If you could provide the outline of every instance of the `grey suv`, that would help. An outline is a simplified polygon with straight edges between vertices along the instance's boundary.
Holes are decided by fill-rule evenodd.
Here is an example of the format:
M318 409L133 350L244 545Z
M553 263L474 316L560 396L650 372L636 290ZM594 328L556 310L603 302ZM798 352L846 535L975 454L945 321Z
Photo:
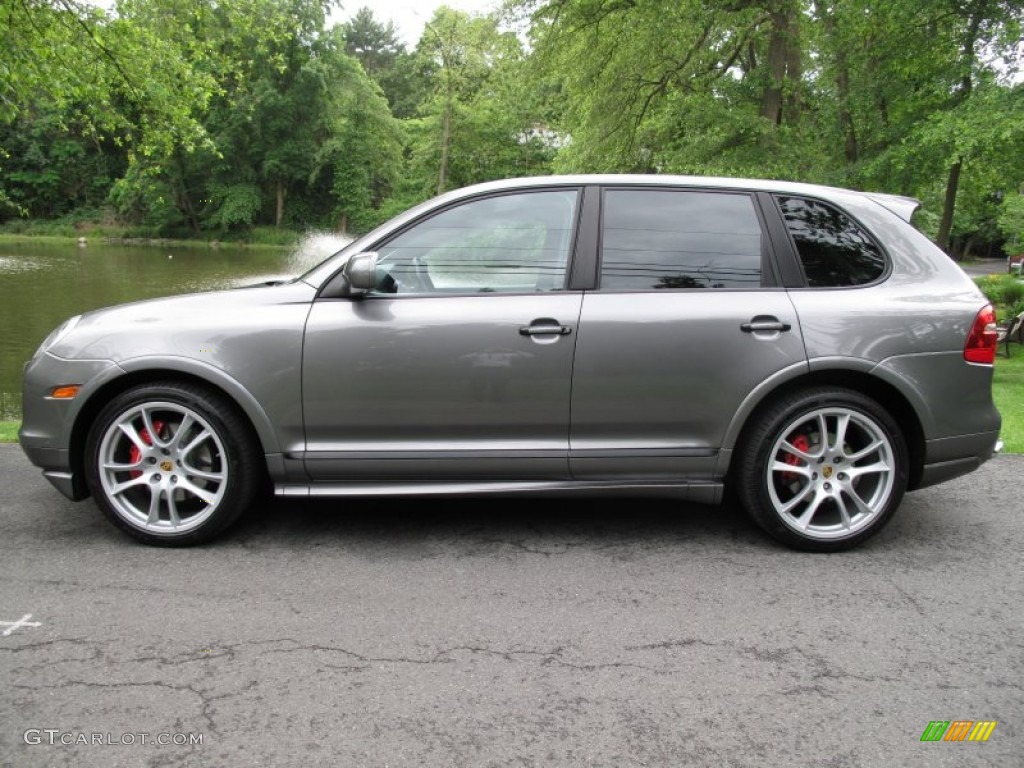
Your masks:
M113 524L146 543L185 546L220 533L244 511L267 476L280 496L506 494L657 494L716 504L730 488L764 530L792 547L836 551L864 541L889 521L905 492L971 472L998 451L1000 419L990 396L996 336L993 309L963 272L908 222L918 203L905 198L784 182L660 176L576 176L521 179L480 185L443 195L385 224L299 278L282 283L128 304L72 318L51 334L26 367L21 445L50 481L72 500L92 495Z

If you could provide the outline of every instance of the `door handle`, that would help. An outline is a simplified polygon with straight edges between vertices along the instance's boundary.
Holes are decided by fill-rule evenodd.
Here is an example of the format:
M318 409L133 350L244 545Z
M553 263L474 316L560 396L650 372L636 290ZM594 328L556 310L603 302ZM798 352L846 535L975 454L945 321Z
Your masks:
M529 326L520 327L518 331L520 335L525 336L556 335L562 336L569 335L572 331L571 327L562 325L556 320L549 318L544 318L533 321Z
M573 330L567 326L524 326L519 329L519 334L525 336L550 335L569 335Z
M753 318L749 321L741 324L741 331L748 333L769 332L787 332L791 330L791 324L780 321L777 318L769 316L758 316Z

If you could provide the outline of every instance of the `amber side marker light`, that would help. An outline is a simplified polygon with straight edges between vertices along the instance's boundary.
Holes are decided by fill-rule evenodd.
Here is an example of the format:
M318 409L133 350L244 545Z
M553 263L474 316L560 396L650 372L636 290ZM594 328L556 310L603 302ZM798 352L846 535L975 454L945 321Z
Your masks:
M53 389L50 395L51 399L73 399L78 393L82 385L63 385Z

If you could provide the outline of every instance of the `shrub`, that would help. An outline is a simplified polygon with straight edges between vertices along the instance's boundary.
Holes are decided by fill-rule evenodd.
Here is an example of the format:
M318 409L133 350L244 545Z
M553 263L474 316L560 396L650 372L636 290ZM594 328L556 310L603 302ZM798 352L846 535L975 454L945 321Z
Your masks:
M1024 300L1008 306L1006 313L1002 318L1007 319L1016 316L1024 312Z
M216 228L229 229L237 225L250 226L255 220L260 211L261 203L261 197L259 189L255 185L246 183L239 183L234 185L211 184L210 193L215 210L209 219L209 224Z
M1008 311L1014 307L1024 302L1024 282L1011 275L990 275L974 280L991 303L998 308L1002 308Z

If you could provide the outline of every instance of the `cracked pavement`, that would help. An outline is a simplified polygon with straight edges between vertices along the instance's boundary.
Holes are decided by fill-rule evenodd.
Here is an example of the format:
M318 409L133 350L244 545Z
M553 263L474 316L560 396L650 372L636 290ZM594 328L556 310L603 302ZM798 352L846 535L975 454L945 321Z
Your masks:
M135 544L106 523L90 501L73 505L51 488L15 446L1 445L0 621L37 621L0 638L0 766L824 766L1021 766L1024 753L1024 509L1020 501L1024 456L1000 456L969 477L909 495L889 528L859 550L829 556L791 552L766 539L740 512L654 500L266 501L217 543L189 550L158 550ZM76 734L202 733L202 746L27 744L22 735L31 727ZM988 743L920 743L929 720L998 720Z

